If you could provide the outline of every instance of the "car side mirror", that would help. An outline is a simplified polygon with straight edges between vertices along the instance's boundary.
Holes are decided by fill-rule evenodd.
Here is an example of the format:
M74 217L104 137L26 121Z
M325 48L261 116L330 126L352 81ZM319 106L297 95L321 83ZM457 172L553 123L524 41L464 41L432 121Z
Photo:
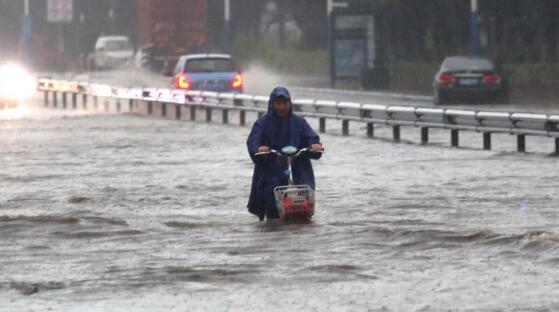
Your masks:
M164 68L162 72L162 75L165 77L172 77L173 75L173 71L169 68Z
M169 61L167 59L164 63L162 71L162 75L165 77L171 77L174 75L174 71Z

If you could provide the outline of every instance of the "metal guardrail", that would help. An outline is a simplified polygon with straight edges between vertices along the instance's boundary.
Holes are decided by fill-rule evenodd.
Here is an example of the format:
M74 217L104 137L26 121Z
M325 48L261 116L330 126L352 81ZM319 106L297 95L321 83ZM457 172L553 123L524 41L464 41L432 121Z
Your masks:
M483 133L483 148L487 150L491 149L491 133L508 133L517 136L517 151L526 152L526 135L555 137L555 153L559 153L559 115L512 112L498 112L440 108L368 104L307 99L295 99L293 103L293 110L301 115L319 118L319 132L325 132L327 119L342 120L342 135L349 135L349 122L354 121L366 123L368 137L374 137L374 124L383 124L392 126L393 137L394 141L401 141L400 126L407 126L421 128L421 144L429 143L429 128L448 129L451 133L451 146L459 147L459 131L473 131ZM189 91L154 88L123 88L102 84L46 79L39 79L38 90L44 92L44 104L48 107L50 100L48 95L52 93L52 106L58 107L58 92L62 95L62 108L69 108L67 94L72 96L72 108L77 109L78 95L82 95L82 107L87 110L88 96L93 97L93 108L98 108L100 98L104 99L105 110L109 111L110 99L116 104L116 111L121 111L123 101L128 101L128 111L148 115L158 115L165 117L172 115L176 119L181 119L183 109L190 108L190 120L196 120L196 108L206 108L206 121L212 121L212 110L216 109L221 110L224 124L229 122L228 111L233 110L239 111L239 125L246 125L246 112L255 112L262 114L267 111L268 97L243 94L220 93L205 91Z

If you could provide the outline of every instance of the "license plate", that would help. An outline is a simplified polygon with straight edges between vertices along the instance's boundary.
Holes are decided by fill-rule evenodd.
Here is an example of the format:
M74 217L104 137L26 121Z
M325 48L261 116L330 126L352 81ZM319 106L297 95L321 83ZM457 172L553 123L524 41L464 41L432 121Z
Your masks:
M476 78L463 78L461 79L460 80L460 84L463 85L468 86L477 85L478 83L478 79Z

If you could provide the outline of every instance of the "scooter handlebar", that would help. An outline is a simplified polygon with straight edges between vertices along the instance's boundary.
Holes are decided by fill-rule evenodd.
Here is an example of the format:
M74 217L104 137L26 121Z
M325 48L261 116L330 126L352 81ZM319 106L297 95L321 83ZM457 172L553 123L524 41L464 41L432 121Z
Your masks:
M270 150L265 152L258 152L253 155L257 156L261 156L271 154L281 155L282 154L277 151L273 149Z
M256 156L261 156L271 154L275 154L279 156L282 156L283 154L277 150L271 149L271 150L264 152L258 152L253 155ZM297 152L293 157L295 158L299 156L303 153L305 152L316 153L324 153L324 149L322 149L319 151L313 151L308 148L304 148L297 151Z

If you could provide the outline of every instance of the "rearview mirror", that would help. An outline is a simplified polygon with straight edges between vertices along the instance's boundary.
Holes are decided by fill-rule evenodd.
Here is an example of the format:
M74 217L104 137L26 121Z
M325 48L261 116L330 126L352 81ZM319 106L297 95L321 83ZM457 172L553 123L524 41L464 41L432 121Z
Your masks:
M162 72L162 75L165 77L172 77L173 75L173 71L169 68L164 68Z
M172 68L170 63L169 60L165 60L162 71L162 75L165 77L172 77L173 75L173 68Z

